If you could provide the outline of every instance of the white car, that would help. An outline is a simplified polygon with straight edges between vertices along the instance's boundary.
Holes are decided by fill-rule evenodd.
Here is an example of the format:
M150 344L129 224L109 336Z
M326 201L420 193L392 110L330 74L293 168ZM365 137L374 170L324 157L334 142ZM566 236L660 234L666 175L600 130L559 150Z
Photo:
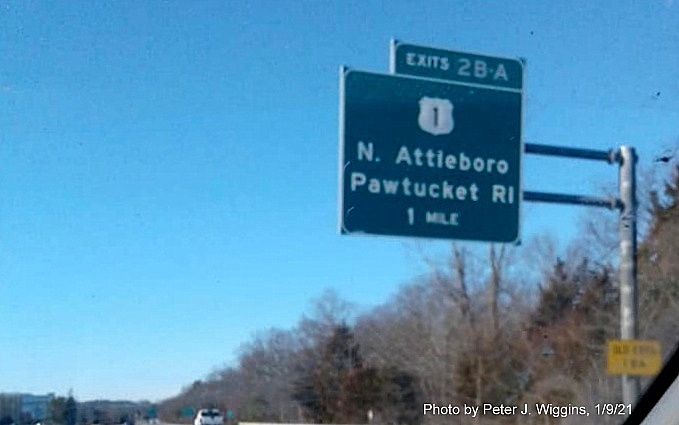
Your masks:
M224 419L222 413L217 409L200 409L197 413L194 421L194 425L224 425Z

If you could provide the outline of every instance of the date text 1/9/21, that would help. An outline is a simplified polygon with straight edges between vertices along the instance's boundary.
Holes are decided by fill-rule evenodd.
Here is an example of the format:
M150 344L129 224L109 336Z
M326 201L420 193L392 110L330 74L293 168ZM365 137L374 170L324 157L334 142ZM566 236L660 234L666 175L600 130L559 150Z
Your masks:
M627 415L631 414L632 406L631 404L627 404L619 403L616 404L612 403L600 403L595 405L597 415Z

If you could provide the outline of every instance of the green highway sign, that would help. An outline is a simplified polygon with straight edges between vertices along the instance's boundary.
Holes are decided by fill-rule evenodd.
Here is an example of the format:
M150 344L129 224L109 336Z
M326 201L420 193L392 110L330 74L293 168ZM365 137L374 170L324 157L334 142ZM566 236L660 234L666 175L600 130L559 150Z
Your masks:
M390 69L392 73L424 77L471 84L477 84L501 88L506 88L519 90L523 89L523 60L516 58L507 58L434 48L405 43L392 39L390 53Z
M339 223L341 234L357 233L504 242L515 242L519 236L519 211L521 193L522 123L522 90L507 88L500 89L404 76L364 72L342 68L340 79L340 200Z

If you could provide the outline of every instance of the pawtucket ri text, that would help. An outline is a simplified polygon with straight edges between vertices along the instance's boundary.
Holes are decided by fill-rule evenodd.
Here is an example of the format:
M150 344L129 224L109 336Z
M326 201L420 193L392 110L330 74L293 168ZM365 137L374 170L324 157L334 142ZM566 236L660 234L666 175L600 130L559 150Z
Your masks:
M377 195L412 196L423 198L444 199L454 201L466 201L477 202L483 194L477 183L473 181L463 185L454 185L447 179L425 182L412 180L407 176L400 179L389 179L372 176L364 172L353 171L350 177L350 191L355 192L366 192ZM396 165L411 168L421 167L434 169L455 170L467 174L506 175L510 168L506 159L471 157L462 152L448 153L442 150L422 149L418 148L410 149L406 146L401 146L392 162ZM493 184L488 192L492 203L515 203L517 194L514 187L500 184ZM357 147L358 161L368 161L381 162L382 158L376 156L373 144L369 142L359 141Z

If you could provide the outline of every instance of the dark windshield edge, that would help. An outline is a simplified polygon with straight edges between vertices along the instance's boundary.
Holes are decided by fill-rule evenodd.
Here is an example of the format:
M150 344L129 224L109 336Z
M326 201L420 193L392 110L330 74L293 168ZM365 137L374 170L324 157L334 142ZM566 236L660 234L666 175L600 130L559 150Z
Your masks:
M652 382L639 400L631 413L622 425L636 425L641 423L650 413L679 375L679 342L675 347L672 355L667 361L661 371Z

